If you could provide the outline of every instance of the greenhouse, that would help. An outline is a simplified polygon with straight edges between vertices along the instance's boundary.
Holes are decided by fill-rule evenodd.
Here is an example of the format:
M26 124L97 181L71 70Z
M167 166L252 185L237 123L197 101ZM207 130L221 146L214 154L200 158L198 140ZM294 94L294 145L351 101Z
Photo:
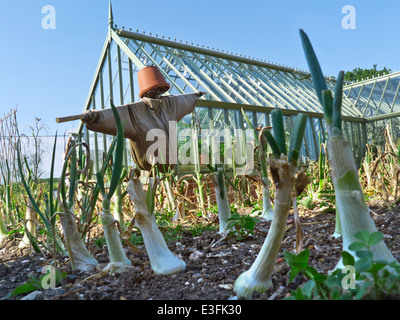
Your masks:
M319 139L325 140L326 131L324 127L323 112L314 91L309 72L292 67L275 64L269 61L244 56L240 54L207 47L172 39L163 35L154 35L119 27L114 24L112 9L110 9L109 30L83 111L93 109L101 109L109 107L112 98L115 105L122 105L138 101L137 72L148 65L157 66L171 87L167 94L174 95L199 91L203 91L207 94L197 102L196 111L184 118L178 126L178 131L184 127L197 126L197 133L199 129L230 130L248 128L240 109L243 109L254 127L270 125L270 113L275 107L283 110L285 128L290 135L294 117L300 112L305 113L308 117L304 141L301 152L303 159L318 160L319 146ZM400 110L400 71L354 83L345 83L343 105L344 135L351 143L356 162L359 164L365 153L366 144L374 139L378 144L383 142L383 133L385 126L389 126L395 141L399 138L398 118ZM110 137L86 130L81 122L78 133L85 132L86 138L95 157L97 166L102 152L106 150ZM178 161L176 174L194 171L198 160L191 165L180 166ZM128 151L124 153L124 165L133 164ZM331 90L337 81L334 77L325 77ZM199 144L194 144L193 152L199 157L201 153L198 149ZM203 165L200 170L206 169Z
M16 108L0 119L0 300L131 300L152 302L144 308L149 315L204 313L218 315L219 309L249 317L249 311L259 312L243 300L324 300L400 300L400 71L361 69L341 71L334 77L325 74L319 56L306 32L297 25L307 70L143 31L128 29L115 24L110 0L107 33L83 109L72 112L67 108L55 108L55 126L66 121L72 130L68 135L42 135L41 117L36 117L29 136L20 132ZM51 138L52 151L42 149L42 137ZM324 34L322 47L335 43ZM60 76L72 93L74 88L65 77ZM45 165L50 175L41 177ZM85 4L87 12L92 12L92 6ZM52 159L42 163L45 155ZM43 20L52 18L51 11Z

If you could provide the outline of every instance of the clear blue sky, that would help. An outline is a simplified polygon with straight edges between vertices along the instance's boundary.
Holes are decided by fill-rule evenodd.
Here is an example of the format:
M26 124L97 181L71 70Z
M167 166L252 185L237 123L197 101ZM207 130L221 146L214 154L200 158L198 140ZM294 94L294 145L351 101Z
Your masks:
M340 70L351 70L357 67L369 68L376 63L379 69L385 67L400 71L400 42L398 38L400 4L399 0L290 0L206 0L132 1L113 0L114 21L117 25L187 41L301 68L307 69L297 29L302 28L308 33L316 50L325 74L336 76ZM2 45L0 52L0 117L18 104L18 119L21 131L25 132L26 125L34 123L35 117L39 117L48 128L48 134L62 134L72 126L56 124L55 117L79 113L82 111L107 32L108 24L108 0L16 0L10 1L0 0L0 37ZM56 11L56 30L46 30L42 28L42 8L46 5L53 5ZM346 30L342 28L342 8L346 5L352 5L356 10L356 30Z

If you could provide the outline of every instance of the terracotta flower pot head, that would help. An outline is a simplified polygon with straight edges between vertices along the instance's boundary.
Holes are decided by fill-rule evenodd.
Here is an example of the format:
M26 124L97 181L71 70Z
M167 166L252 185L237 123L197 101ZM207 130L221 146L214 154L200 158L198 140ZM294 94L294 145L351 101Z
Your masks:
M138 97L143 98L146 94L150 95L152 91L156 92L156 96L160 95L164 93L169 90L170 84L166 82L159 69L155 66L146 66L138 72L138 83L140 92Z

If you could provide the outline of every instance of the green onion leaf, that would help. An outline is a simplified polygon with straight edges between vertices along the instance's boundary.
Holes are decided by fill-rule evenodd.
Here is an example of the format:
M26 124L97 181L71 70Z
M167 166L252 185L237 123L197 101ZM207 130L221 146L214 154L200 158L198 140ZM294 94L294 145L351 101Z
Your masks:
M103 196L104 197L106 193L105 194L104 180L103 182L104 177L102 173L103 172L97 172L96 175L97 181L97 185L100 190L100 191Z
M254 128L254 127L247 116L243 108L241 108L241 111L246 122L251 130L253 130L254 135L255 143L258 144L258 137Z
M342 132L342 121L341 112L342 104L343 90L344 76L344 72L340 70L337 80L335 88L333 104L333 127L338 129Z
M289 153L288 160L289 162L296 161L298 160L302 143L304 135L306 125L307 121L307 117L305 114L299 113L296 117L295 121L294 128L291 134Z
M279 158L282 153L287 156L286 144L285 139L285 134L283 120L282 110L277 108L271 112L271 120L273 128L273 134L279 148Z
M110 200L115 190L119 183L123 166L124 139L122 123L119 115L112 101L111 100L111 105L113 113L115 118L117 129L117 141L114 158L114 163L110 185L109 192L106 197Z
M271 148L275 158L280 158L280 154L281 155L279 147L276 141L273 136L269 130L267 130L263 132L263 134Z
M304 51L306 58L310 71L316 94L322 106L323 104L322 95L322 91L323 91L328 89L319 63L314 50L308 37L306 33L301 29L299 31Z
M333 121L333 99L332 94L330 90L326 90L322 92L322 98L324 110L324 118L327 125L327 126L331 126ZM328 131L329 135L331 132Z

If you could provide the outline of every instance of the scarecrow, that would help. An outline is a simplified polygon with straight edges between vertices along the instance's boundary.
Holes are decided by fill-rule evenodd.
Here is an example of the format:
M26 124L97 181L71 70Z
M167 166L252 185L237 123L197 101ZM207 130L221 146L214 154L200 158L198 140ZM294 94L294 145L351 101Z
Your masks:
M130 150L133 160L140 169L150 171L155 164L160 172L164 172L174 165L177 157L171 156L172 152L177 154L176 131L176 123L194 110L196 102L203 94L203 92L173 96L162 96L170 87L156 66L148 66L138 72L139 96L143 101L116 107L122 123L124 132L124 137L129 139ZM126 188L130 198L135 205L134 223L141 231L153 271L158 274L171 274L185 270L187 264L170 251L158 227L153 211L148 205L147 197L139 178L132 176ZM100 110L89 110L79 115L55 119L60 122L81 119L86 125L89 130L106 134L117 135L117 128L113 112L111 108ZM132 265L121 248L110 245L114 251L109 255L119 258L110 258L111 263L105 268L111 272L121 272ZM156 139L157 146L165 146L153 151L158 161L155 162L148 156ZM114 221L112 215L109 223L103 223L104 230L114 230ZM113 240L109 235L111 240L107 240L107 244L121 242ZM159 180L155 179L152 189Z
M138 71L138 83L140 91L139 96L142 100L140 102L118 106L117 109L124 127L124 137L129 139L130 152L134 161L138 168L148 171L151 170L154 161L160 172L164 172L168 167L173 167L176 163L177 155L176 132L176 123L189 113L193 112L197 100L205 93L199 92L174 96L161 96L170 89L170 84L166 82L159 69L155 66L148 66ZM100 110L87 110L81 115L62 118L58 118L57 122L69 121L79 118L84 122L89 130L106 134L117 135L117 130L115 120L113 115L112 108ZM154 150L154 143L161 147ZM151 150L156 152L148 152Z

